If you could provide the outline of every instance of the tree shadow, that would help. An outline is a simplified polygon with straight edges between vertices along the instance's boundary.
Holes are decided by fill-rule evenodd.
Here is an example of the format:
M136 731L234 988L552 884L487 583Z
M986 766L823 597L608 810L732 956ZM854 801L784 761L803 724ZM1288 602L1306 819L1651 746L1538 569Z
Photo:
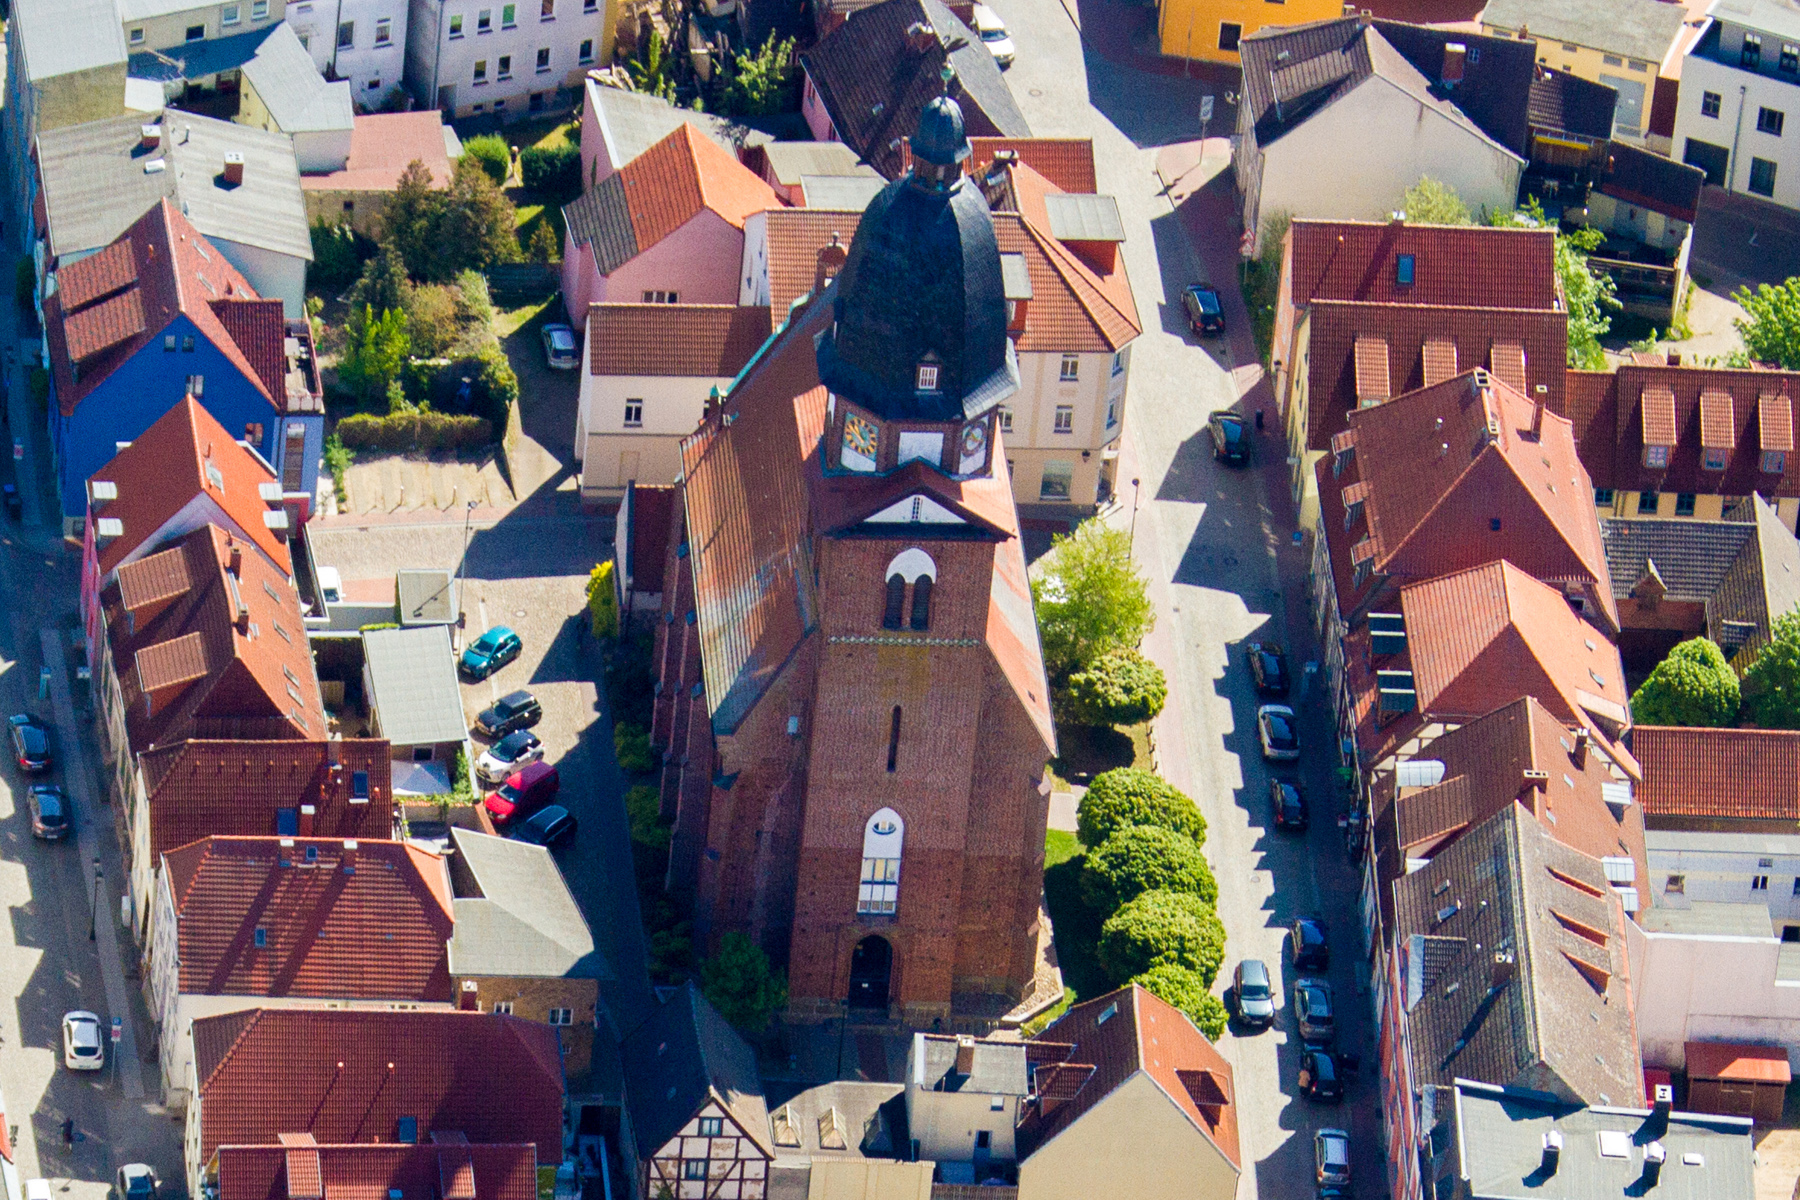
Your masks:
M1110 727L1064 724L1057 727L1057 739L1060 755L1052 764L1057 775L1066 781L1087 786L1094 776L1111 769L1140 765L1139 759L1149 757L1140 751L1141 732L1136 739L1131 732Z
M1101 915L1093 911L1081 893L1080 880L1085 863L1085 855L1077 855L1046 870L1044 878L1045 903L1052 922L1057 959L1065 986L1082 998L1100 995L1111 989L1111 981L1097 960L1097 944L1102 923Z

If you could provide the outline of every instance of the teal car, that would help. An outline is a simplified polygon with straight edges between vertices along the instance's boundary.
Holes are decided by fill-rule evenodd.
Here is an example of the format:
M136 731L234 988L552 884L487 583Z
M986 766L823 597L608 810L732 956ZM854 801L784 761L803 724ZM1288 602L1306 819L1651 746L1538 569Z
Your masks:
M464 673L473 679L484 679L517 658L522 651L522 642L518 634L508 627L498 626L489 629L462 651L459 664Z

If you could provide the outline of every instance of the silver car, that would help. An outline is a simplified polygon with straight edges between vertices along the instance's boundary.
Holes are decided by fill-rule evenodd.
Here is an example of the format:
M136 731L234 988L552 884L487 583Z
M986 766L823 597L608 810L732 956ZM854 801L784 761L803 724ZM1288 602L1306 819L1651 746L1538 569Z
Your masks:
M1257 734L1263 759L1270 761L1292 761L1300 759L1300 744L1294 710L1286 705L1269 704L1259 707L1257 715Z
M542 335L548 366L555 369L575 369L578 364L577 342L573 329L566 324L553 323L543 326Z

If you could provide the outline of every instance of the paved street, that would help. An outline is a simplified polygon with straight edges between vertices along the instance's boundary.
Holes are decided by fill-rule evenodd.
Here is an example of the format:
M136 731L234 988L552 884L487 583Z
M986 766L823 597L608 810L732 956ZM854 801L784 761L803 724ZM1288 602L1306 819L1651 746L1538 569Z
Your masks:
M1343 1109L1319 1109L1289 1094L1298 1066L1298 1039L1286 1011L1273 1030L1220 1043L1236 1071L1245 1172L1240 1196L1301 1197L1313 1194L1311 1131L1330 1124L1353 1130L1360 1195L1381 1195L1383 1181L1367 993L1359 987L1354 877L1337 830L1329 711L1316 693L1300 699L1314 827L1307 836L1276 834L1268 827L1267 772L1256 753L1253 698L1241 647L1252 636L1288 642L1295 668L1312 656L1304 599L1306 552L1290 543L1294 518L1285 492L1283 452L1272 433L1261 442L1257 469L1229 472L1212 461L1202 429L1209 411L1233 407L1248 414L1267 399L1255 368L1231 369L1255 361L1247 324L1233 284L1239 232L1231 215L1229 170L1175 213L1155 172L1158 147L1199 138L1199 94L1219 93L1206 162L1220 164L1233 117L1221 94L1237 85L1145 71L1114 30L1137 20L1141 11L1089 0L1076 11L1093 33L1086 46L1060 0L990 0L1014 32L1019 54L1008 80L1036 134L1093 137L1101 190L1117 196L1127 231L1125 255L1145 332L1134 346L1116 522L1131 522L1132 478L1140 479L1135 545L1152 582L1160 620L1148 650L1170 672L1171 703L1158 728L1163 772L1195 797L1209 823L1208 854L1221 885L1219 911L1230 939L1219 991L1236 959L1257 956L1275 968L1283 959L1282 928L1297 914L1322 915L1332 928L1341 1049L1362 1052L1365 1071ZM1179 288L1202 278L1226 291L1231 336L1203 349L1188 339L1178 307Z

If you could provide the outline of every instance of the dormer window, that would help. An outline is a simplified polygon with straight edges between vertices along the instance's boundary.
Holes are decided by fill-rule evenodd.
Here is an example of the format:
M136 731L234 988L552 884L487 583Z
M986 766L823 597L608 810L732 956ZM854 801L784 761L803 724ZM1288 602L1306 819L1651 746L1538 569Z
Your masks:
M934 363L920 363L917 368L917 391L928 392L937 390L939 377L939 366Z
M1644 453L1643 462L1646 468L1657 470L1664 469L1668 466L1670 447L1666 445L1646 444L1643 449ZM1722 465L1714 469L1723 469Z
M1411 254L1399 254L1396 259L1396 283L1400 286L1409 286L1414 283L1415 275L1415 256Z

